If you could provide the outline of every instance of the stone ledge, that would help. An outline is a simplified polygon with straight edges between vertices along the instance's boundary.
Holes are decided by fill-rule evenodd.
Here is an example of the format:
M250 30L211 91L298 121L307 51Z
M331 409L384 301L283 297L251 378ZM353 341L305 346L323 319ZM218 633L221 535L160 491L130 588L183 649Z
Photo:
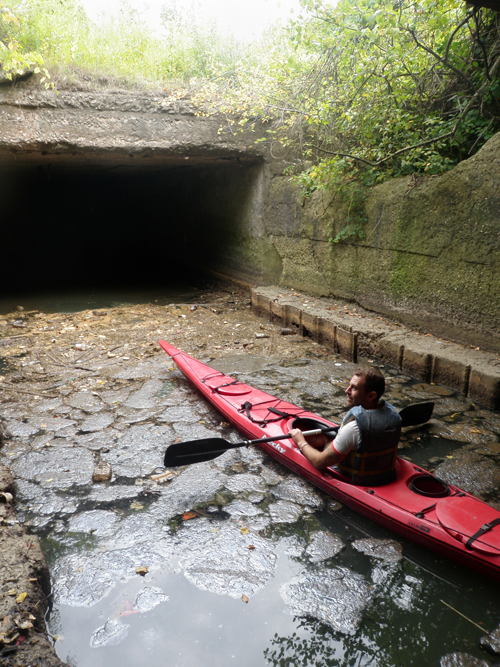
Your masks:
M50 591L50 579L47 564L37 537L27 532L23 525L15 519L15 503L0 503L0 510L0 576L2 584L0 599L0 620L2 631L8 639L17 635L26 637L18 646L15 640L11 643L0 642L0 649L12 651L0 659L0 664L9 667L19 667L23 666L68 667L57 656L46 632L45 615L48 605L48 595ZM0 465L0 492L12 492L15 485L8 467ZM16 618L32 622L32 626L25 630L18 630L15 623ZM23 599L19 597L21 593L25 594Z
M298 328L301 335L307 335L350 361L357 362L358 357L374 357L426 382L431 382L452 388L493 410L500 410L500 356L494 353L477 350L437 338L429 334L419 334L339 299L333 300L309 296L290 289L268 286L255 288L251 290L252 309L256 314L275 322Z

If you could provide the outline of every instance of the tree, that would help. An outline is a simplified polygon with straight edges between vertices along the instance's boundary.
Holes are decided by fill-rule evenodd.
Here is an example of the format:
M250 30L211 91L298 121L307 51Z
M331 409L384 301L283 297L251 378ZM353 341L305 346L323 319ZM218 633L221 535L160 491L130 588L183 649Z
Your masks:
M50 81L50 75L44 65L42 56L35 50L31 49L25 35L21 21L5 3L0 0L0 65L7 79L14 81L19 77L31 72L41 75L40 81L47 88L54 86Z
M475 152L500 128L500 15L487 9L470 8L461 0L340 0L334 7L324 0L301 0L302 12L289 24L287 48L276 49L247 72L240 68L236 76L212 93L219 105L243 115L246 121L266 120L270 125L269 137L290 149L298 149L297 157L311 159L316 163L298 176L307 194L318 188L344 185L348 181L371 185L390 177L418 172L430 175L444 172Z

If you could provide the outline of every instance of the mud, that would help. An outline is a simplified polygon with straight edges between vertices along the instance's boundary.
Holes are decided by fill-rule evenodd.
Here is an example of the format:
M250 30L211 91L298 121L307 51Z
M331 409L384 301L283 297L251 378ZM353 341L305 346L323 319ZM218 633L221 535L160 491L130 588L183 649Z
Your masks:
M166 443L229 433L228 424L208 408L193 426L193 396L156 342L161 338L230 374L233 368L264 376L268 387L281 394L286 383L287 399L302 404L306 395L309 408L337 420L345 410L344 387L353 367L310 338L282 332L282 325L261 320L251 311L249 294L238 287L222 287L203 295L198 302L165 306L151 304L65 314L20 311L0 317L0 365L2 457L15 474L16 488L8 475L3 477L1 491L17 492L21 500L17 507L0 503L0 537L3 557L0 615L3 619L2 665L58 665L44 621L50 593L48 570L37 538L26 530L55 535L69 552L58 559L52 574L56 585L52 593L60 604L92 605L116 585L113 572L136 576L136 566L146 563L151 571L170 562L199 588L231 596L252 595L274 575L275 555L264 531L269 524L285 525L325 506L325 497L300 478L281 475L279 468L261 465L260 451L247 453L244 470L239 457L215 460L210 468L201 466L163 479L159 456ZM386 366L389 399L399 407L414 401L436 400L436 417L424 428L408 429L401 442L401 454L410 457L436 438L446 451L429 462L443 479L500 506L500 418L477 403L445 388L415 380ZM342 568L328 569L328 577L301 575L282 588L281 593L290 614L310 614L347 633L355 629L371 594L363 580ZM204 507L207 513L183 530L182 545L162 541L146 544L159 518L172 520L187 509L209 503L219 496L226 513L265 535L250 537L236 568L230 546L241 533L238 525L225 525L214 535L212 520L218 508ZM373 579L382 587L400 554L398 543L360 540L354 548L379 560ZM339 537L318 530L310 535L309 545L289 546L319 566L345 547ZM128 631L126 622L111 617L92 634L91 647L120 642ZM163 590L148 586L139 593L132 610L142 613L169 600ZM92 559L74 552L77 540L100 541L99 555ZM96 466L105 462L111 466L112 485L92 482ZM288 373L285 381L264 362L277 361ZM270 487L272 498L264 514L259 505ZM323 602L332 597L347 605L333 609ZM309 366L304 380L304 368L312 359L322 363L317 368ZM338 504L329 499L328 506L334 512ZM182 561L173 553L182 546Z

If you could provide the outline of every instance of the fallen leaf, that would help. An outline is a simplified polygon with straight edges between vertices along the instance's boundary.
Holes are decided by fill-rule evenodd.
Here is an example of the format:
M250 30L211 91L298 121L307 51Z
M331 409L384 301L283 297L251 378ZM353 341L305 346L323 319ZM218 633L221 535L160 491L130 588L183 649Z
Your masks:
M138 566L140 567L136 567L136 573L142 576L145 576L148 572L148 567L144 566Z
M144 508L144 505L136 501L135 501L131 503L130 508L135 510L139 510Z
M12 589L7 592L7 595L12 596L13 596L17 595L17 591L14 589Z
M481 430L476 428L472 428L470 429L471 433L476 433L480 434L481 432Z
M451 459L455 458L451 455L447 455L446 458Z
M195 512L191 512L186 512L182 515L182 519L185 520L189 520L197 517L199 515Z
M244 534L249 534L250 532L250 530L246 527L242 527L241 530L241 534L246 535Z
M249 545L248 548L250 550L254 550L256 547L253 545Z
M248 603L249 599L245 594L244 595L243 593L241 598L243 602Z
M19 594L16 599L16 603L20 604L21 603L24 601L28 593L24 592L20 594Z

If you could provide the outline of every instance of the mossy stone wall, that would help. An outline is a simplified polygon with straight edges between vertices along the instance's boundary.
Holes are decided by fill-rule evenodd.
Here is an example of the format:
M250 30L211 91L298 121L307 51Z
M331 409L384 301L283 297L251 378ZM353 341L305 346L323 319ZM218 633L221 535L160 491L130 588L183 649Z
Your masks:
M292 198L289 178L275 177L269 189L264 216L267 232L283 262L280 284L324 296L328 295L351 299L372 310L398 317L407 324L472 345L500 350L500 133L491 139L477 154L446 174L419 180L411 177L391 180L374 188L368 197L366 211L368 219L362 240L330 244L327 237L338 234L347 224L345 205L337 201L331 193L320 192L303 201L297 189Z

